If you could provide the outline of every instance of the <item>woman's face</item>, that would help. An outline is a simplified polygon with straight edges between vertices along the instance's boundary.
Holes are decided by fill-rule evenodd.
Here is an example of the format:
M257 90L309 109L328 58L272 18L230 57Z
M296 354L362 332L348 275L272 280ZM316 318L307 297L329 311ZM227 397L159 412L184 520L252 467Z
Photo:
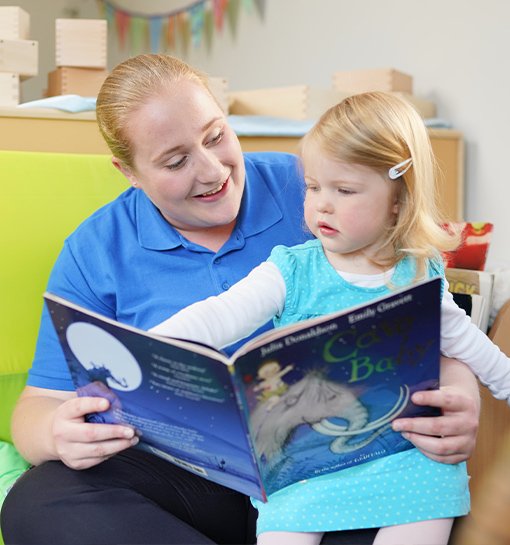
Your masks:
M130 115L125 133L131 144L133 159L133 168L128 168L116 162L117 167L125 174L133 186L143 190L171 225L192 240L202 232L217 229L221 231L234 225L239 210L245 182L245 167L240 145L236 135L227 123L223 112L213 99L202 86L195 82L183 80L156 94Z

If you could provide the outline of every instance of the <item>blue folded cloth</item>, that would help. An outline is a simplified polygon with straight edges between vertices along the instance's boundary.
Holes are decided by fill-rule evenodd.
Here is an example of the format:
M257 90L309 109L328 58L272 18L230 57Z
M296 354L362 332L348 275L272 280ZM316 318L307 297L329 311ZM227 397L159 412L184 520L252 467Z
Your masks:
M32 108L30 107L56 109L74 113L86 111L94 111L96 107L96 97L85 97L77 95L67 94L69 95L63 95L55 96L29 102L23 103L17 106L19 108Z
M314 124L316 120L298 120L276 117L253 115L231 115L227 117L229 123L238 136L264 136L299 137L303 136Z

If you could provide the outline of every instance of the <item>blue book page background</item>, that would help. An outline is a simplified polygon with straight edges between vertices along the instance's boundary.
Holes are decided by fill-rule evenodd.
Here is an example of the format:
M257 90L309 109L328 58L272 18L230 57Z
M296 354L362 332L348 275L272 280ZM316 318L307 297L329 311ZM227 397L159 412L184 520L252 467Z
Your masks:
M47 303L79 396L104 396L112 402L110 410L88 416L90 422L125 423L136 428L141 440L139 446L204 477L258 498L263 498L256 466L235 396L229 367L222 362L133 332L47 299Z
M262 480L268 494L298 481L374 460L383 456L412 448L412 444L392 430L389 423L398 416L436 415L437 409L415 406L409 399L414 391L438 388L439 384L440 334L440 279L414 286L411 292L396 294L382 302L376 302L353 313L325 321L305 331L296 331L284 338L272 338L271 343L239 357L236 363L236 378L245 408L249 415L249 425L258 458Z

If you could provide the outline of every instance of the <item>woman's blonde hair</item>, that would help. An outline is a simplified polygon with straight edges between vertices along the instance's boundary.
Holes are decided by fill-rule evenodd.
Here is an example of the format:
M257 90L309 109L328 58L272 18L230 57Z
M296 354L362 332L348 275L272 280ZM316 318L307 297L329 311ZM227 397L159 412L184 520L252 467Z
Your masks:
M207 76L180 60L172 56L157 54L143 54L130 58L116 66L104 81L97 98L96 113L99 128L112 154L128 167L133 167L132 143L128 140L125 130L130 114L145 103L164 88L183 80L190 80L202 85L209 94L214 98L209 88Z
M438 252L454 249L459 243L458 237L442 227L446 219L440 217L438 209L436 184L438 179L438 171L427 130L421 118L414 108L405 100L390 94L381 92L368 92L348 97L327 111L303 139L302 150L312 141L333 160L362 165L373 169L389 179L389 169L408 159L413 159L408 171L390 183L397 184L398 212L394 227L389 231L385 247L393 248L395 257L380 264L394 265L407 254L417 258L419 276L424 273L427 258L438 257Z

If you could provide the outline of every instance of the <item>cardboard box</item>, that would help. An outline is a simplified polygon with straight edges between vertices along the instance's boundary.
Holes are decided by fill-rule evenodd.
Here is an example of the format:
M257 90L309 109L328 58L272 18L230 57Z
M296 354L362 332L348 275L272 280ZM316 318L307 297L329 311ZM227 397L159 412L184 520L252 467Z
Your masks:
M20 102L20 83L18 74L3 72L0 75L0 107L10 107L17 106Z
M10 40L0 39L0 72L9 72L19 74L22 79L28 77L37 75L38 71L38 42L27 40Z
M56 66L82 67L97 68L106 68L107 64L107 21L102 19L56 19Z
M224 113L228 114L229 108L228 82L225 78L219 77L209 77L208 79L209 87L212 93L220 105Z
M330 107L344 99L349 93L331 89L321 89L303 85L293 86L230 92L230 104L229 113L236 115L264 115L298 120L317 119Z
M352 94L370 91L397 91L413 94L413 77L391 68L387 69L378 69L347 71L335 72L333 75L333 88L342 91L347 92Z
M28 13L20 7L14 6L0 6L0 38L12 40L28 40L30 36L30 17Z
M392 94L396 95L402 98L410 103L424 119L436 117L437 113L437 108L435 103L431 101L417 97L411 94L402 92L393 92Z
M68 67L60 67L48 73L48 83L47 96L54 96L68 94L74 94L89 97L96 97L108 73L106 69Z

